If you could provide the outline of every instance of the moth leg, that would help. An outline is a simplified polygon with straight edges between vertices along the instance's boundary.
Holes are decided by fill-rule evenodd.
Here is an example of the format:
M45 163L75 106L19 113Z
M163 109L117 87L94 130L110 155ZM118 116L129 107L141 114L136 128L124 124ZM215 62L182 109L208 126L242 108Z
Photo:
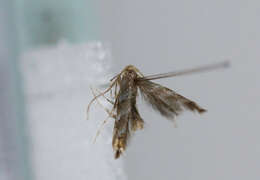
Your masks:
M97 103L107 112L110 117L113 117L113 115L112 115L110 110L102 105L97 98ZM112 104L114 104L111 100L107 99L104 95L102 95L106 100ZM93 96L96 97L96 95L93 89L94 88L91 88Z
M95 139L94 137L94 142L92 143L95 143L97 138L101 132L101 130L102 130L104 126L107 122L110 117L115 118L115 114L113 114L114 108L111 110L108 109L101 104L98 100L97 98L97 103L108 113L108 117L104 120L96 134ZM93 96L97 96L96 95L94 91L93 88L91 88ZM103 95L103 97L107 99L108 101L109 99L108 99ZM112 100L109 101L110 102ZM113 103L112 101L111 103Z
M118 83L115 84L114 97L116 97L118 85Z
M99 128L95 136L93 143L95 143L98 136L100 135L101 131L106 123L107 123L108 119L110 116L108 116L103 122Z
M110 104L114 105L114 102L110 99L108 98L104 95L102 95ZM92 93L95 97L97 95L94 93L92 88L91 87ZM97 89L96 90L98 93L102 93ZM111 92L111 91L110 90L110 92Z
M110 98L112 98L112 89L110 92ZM116 84L115 85L116 87Z
M114 109L114 108L108 113L110 114L112 115L109 115L102 123L98 130L94 139L93 143L95 143L97 138L100 134L102 129L103 129L104 126L107 122L110 116L111 117L115 118L116 115L114 114L111 113L113 113Z
M105 94L112 89L116 82L117 82L115 79L115 81L111 83L110 87L109 87L104 91L93 98L88 105L86 113L87 113L87 118L88 120L90 106L91 106L94 101L101 96Z

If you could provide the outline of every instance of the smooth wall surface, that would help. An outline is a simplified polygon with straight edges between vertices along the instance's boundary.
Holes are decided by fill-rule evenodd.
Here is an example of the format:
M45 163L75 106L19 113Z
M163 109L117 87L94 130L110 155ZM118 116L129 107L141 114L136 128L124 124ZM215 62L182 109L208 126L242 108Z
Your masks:
M14 16L13 15L12 1L8 1L0 0L0 180L14 180L18 179L25 180L30 180L32 175L30 167L30 159L28 151L28 134L25 119L21 80L19 76L19 71L17 65L18 54L20 50L17 45L17 40Z
M74 43L80 43L93 40L97 40L99 35L98 28L97 16L94 11L96 10L94 1L82 0L73 1L67 0L54 0L56 1L48 0L14 0L15 13L17 22L17 30L20 43L22 50L26 50L36 48L43 46L54 45L60 42L65 40Z
M125 156L129 179L141 180L173 179L192 180L196 179L205 180L210 179L214 180L247 179L255 180L259 179L260 156L259 129L259 110L260 104L259 97L260 87L259 82L260 48L260 26L259 22L260 12L260 2L255 0L245 1L225 0L215 1L200 0L196 1L153 1L145 0L119 1L114 0L98 3L102 20L103 40L111 43L113 56L117 63L117 71L121 70L125 65L131 64L135 65L145 74L159 73L187 68L221 61L225 59L230 59L232 65L229 69L183 77L178 77L170 79L164 79L156 81L195 101L209 111L201 116L196 114L186 113L178 118L178 128L174 128L173 124L154 112L139 100L140 113L145 121L145 130L134 135L132 139L128 150Z

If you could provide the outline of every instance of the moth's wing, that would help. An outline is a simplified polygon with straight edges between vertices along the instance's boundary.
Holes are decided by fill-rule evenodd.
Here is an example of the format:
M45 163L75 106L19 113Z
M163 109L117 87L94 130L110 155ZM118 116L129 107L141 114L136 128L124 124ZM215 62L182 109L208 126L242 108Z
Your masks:
M131 86L129 85L131 80L127 79L129 77L125 77L125 78L121 80L120 89L115 102L114 107L116 110L115 122L112 142L114 151L115 151L115 158L119 158L120 156L125 150L127 146L130 139L130 134L135 131L143 128L144 123L136 107L137 86ZM132 78L132 83L134 83L134 81Z
M120 110L116 116L114 128L112 145L113 143L113 148L115 151L115 157L116 159L120 157L120 156L125 150L129 142L130 134L136 131L137 130L143 129L143 126L144 122L140 116L136 107L136 106L126 102L122 102L122 103L118 105L120 109Z
M129 128L129 119L127 114L119 117L117 117L117 119L115 121L113 134L112 145L115 152L115 157L116 159L120 157L120 156L125 150L129 140L130 135Z
M138 81L137 83L141 93L145 100L156 110L160 112L160 114L170 119L174 119L174 117L178 115L184 110L196 111L200 113L202 113L206 111L206 110L202 108L193 101L190 100L178 94L172 90L155 83L148 80L144 80L142 81Z
M132 113L132 117L130 119L130 123L131 131L134 132L138 130L139 130L143 129L144 125L144 122L140 115L136 106L137 105L132 105L132 110L131 108Z

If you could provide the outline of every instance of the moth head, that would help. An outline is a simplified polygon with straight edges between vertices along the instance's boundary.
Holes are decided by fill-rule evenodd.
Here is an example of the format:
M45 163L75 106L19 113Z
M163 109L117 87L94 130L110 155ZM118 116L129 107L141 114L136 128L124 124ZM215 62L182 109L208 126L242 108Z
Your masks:
M122 75L125 75L126 73L131 76L139 77L143 77L143 75L136 67L132 65L129 65L125 67L121 72Z

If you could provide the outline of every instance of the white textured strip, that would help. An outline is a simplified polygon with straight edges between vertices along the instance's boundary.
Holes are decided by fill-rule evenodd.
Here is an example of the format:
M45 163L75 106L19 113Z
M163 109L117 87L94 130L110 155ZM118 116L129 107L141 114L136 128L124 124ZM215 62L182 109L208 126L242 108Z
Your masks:
M23 55L21 63L25 82L25 89L26 97L30 132L31 130L33 162L35 172L36 180L58 180L56 179L69 180L73 179L82 180L114 180L118 179L122 180L126 179L122 166L122 159L114 160L113 155L111 141L112 137L113 119L107 124L94 145L92 141L100 125L107 115L105 111L99 106L94 105L91 110L90 119L86 121L86 107L92 97L89 86L94 84L97 85L106 82L110 77L109 72L111 64L110 51L99 42L95 42L86 44L73 45L63 42L55 47L49 47L31 51Z

